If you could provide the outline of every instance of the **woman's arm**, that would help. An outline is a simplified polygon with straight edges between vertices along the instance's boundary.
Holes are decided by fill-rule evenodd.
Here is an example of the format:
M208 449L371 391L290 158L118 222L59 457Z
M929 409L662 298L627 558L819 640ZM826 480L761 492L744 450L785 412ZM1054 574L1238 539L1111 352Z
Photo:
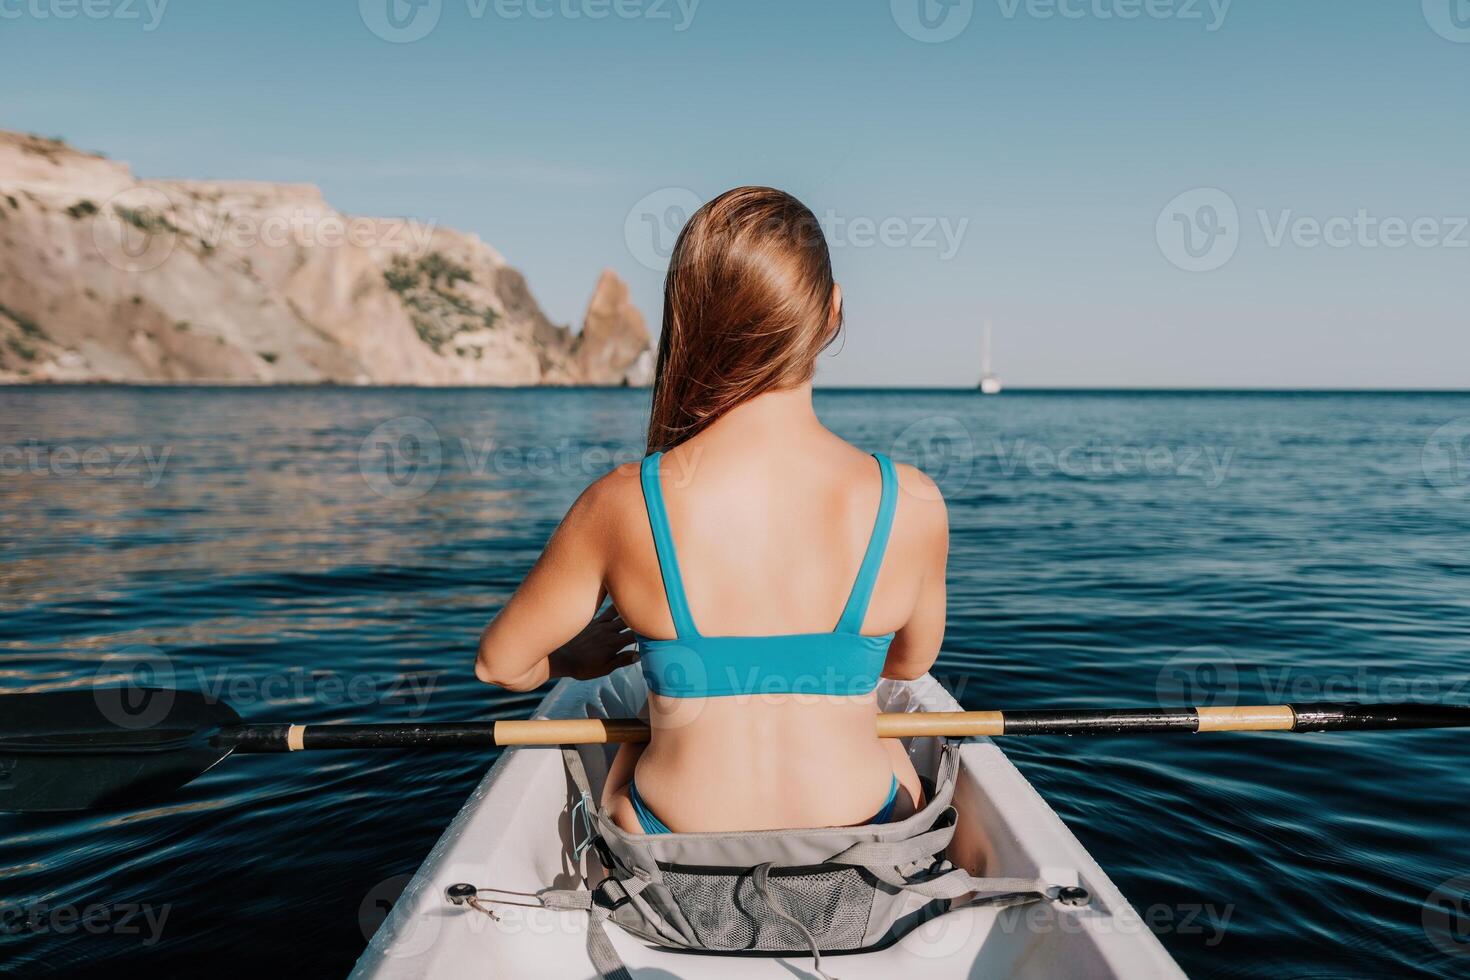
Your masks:
M531 691L554 676L597 677L636 659L634 653L619 654L632 638L613 606L597 616L606 593L603 585L612 540L606 508L606 477L591 486L575 502L520 587L482 633L474 671L480 681L517 691Z
M915 607L907 623L897 631L888 652L883 677L901 680L917 679L927 673L937 658L944 635L947 617L946 575L948 550L948 527L947 510L937 486L923 472L908 466L900 466L900 487L904 490L901 502L915 518L921 542L921 579Z

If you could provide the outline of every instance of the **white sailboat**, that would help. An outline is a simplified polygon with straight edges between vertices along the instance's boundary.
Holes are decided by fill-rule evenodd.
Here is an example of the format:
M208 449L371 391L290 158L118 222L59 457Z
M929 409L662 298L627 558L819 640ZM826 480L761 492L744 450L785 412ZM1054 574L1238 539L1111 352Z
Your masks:
M989 320L984 323L983 332L981 361L982 365L982 376L979 387L980 393L991 395L1000 393L1002 389L1001 380L992 372L991 353L991 325Z

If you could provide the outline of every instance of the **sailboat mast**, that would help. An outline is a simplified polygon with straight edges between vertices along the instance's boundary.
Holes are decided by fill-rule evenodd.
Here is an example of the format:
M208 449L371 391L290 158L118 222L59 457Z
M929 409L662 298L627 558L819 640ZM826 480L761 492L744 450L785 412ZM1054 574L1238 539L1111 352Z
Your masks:
M984 394L998 394L1002 389L1001 382L994 374L992 370L991 349L991 323L988 319L983 322L981 358L982 362L982 374L980 384L980 391Z

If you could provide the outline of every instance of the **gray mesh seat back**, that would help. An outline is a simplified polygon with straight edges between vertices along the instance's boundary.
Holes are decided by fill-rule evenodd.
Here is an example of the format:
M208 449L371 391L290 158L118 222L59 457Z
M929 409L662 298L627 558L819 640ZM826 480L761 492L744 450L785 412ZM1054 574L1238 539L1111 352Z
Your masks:
M918 876L950 870L941 858L955 827L952 803L959 762L956 744L935 739L934 752L915 752L915 758L933 760L924 782L933 787L923 808L904 820L879 825L745 832L642 834L625 832L589 800L582 803L590 817L608 877L643 882L639 894L611 911L609 918L629 931L655 944L710 950L802 954L814 947L823 951L847 951L884 946L948 907L948 901L910 889L905 883ZM870 867L844 859L858 845L881 845L895 864Z
M967 906L1009 907L1054 899L1055 887L1036 877L978 877L943 860L958 818L952 805L961 764L960 742L933 737L905 740L908 753L928 790L924 808L906 819L879 825L747 832L628 834L611 821L597 805L616 746L564 746L562 752L572 789L568 809L572 861L587 868L584 889L553 888L537 893L544 907L585 911L588 915L587 952L595 970L606 980L632 980L604 927L609 920L649 944L686 950L763 954L811 953L818 976L822 976L821 953L882 948L931 918ZM637 666L628 666L583 689L582 706L590 717L635 717L649 695ZM955 710L953 699L933 707L938 685L928 678L922 683L880 682L879 701L883 711Z

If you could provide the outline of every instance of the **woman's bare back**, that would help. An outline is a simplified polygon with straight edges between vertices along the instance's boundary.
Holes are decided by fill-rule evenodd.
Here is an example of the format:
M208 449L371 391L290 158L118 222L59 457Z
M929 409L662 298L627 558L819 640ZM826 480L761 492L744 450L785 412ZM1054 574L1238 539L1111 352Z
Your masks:
M838 622L872 535L881 492L880 469L872 456L844 442L785 401L804 396L795 390L760 396L664 456L661 483L692 617L702 636L766 636L831 632ZM920 798L918 779L899 746L876 738L874 695L750 694L702 698L650 697L650 720L656 734L647 748L625 748L608 783L607 803L622 826L639 829L625 788L636 766L639 795L674 830L751 829L860 823L880 810L896 774L901 808ZM884 669L885 676L908 677L923 673L934 659L943 627L944 508L931 482L907 467L901 469L893 526L861 632L867 636L897 634ZM641 636L668 640L676 636L637 472L627 468L602 480L596 508L611 537L606 587L625 623Z

